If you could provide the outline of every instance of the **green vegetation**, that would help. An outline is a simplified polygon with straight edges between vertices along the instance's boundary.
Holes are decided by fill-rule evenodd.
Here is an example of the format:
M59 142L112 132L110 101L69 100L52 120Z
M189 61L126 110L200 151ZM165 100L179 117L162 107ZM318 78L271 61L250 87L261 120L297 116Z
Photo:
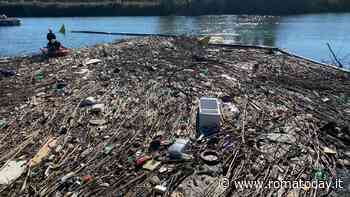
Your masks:
M34 0L0 0L0 13L4 13L9 15L22 16L89 16L112 15L167 15L171 14L184 15L215 14L263 14L268 15L295 14L317 12L341 12L350 11L350 1L346 0L259 0L247 0L243 1L237 0L113 0Z
M208 13L212 14L221 13L248 14L269 14L273 15L286 14L294 14L316 12L337 12L350 11L350 1L346 0L280 0L246 0L242 1L238 0L192 0L190 4L191 9L190 10L199 14L204 13Z

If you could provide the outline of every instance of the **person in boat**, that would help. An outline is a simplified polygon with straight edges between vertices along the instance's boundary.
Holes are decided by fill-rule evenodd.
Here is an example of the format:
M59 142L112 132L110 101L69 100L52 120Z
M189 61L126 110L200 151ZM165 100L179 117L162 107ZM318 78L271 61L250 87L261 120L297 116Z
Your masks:
M53 33L51 28L48 29L47 39L49 42L53 39L56 39L56 35Z
M47 35L47 38L48 42L47 47L49 52L55 52L60 49L61 45L61 43L60 42L56 40L56 36L52 31L50 28L49 31Z

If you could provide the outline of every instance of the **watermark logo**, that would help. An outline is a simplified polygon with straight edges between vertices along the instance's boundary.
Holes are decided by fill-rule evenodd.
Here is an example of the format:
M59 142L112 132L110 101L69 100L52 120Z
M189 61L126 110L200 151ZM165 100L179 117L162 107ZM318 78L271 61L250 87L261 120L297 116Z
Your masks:
M281 188L292 189L308 189L312 188L317 189L329 189L331 188L340 189L344 188L343 187L342 183L344 182L340 179L332 180L328 181L320 180L312 180L308 181L299 179L301 180L270 180L266 182L262 181L246 180L234 181L233 183L235 188L242 190L243 189L258 189L262 188L269 189L277 189Z
M220 187L223 187L221 188L226 189L230 187L230 182L228 178L227 178L224 177L220 179Z

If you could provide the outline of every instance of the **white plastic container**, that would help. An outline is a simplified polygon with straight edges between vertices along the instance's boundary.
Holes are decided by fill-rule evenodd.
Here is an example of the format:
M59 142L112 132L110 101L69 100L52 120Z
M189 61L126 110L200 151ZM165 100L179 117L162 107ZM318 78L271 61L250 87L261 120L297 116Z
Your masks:
M190 141L187 139L176 139L175 143L170 146L168 150L169 152L170 157L173 158L181 158L183 155L183 151L188 143Z
M220 114L221 116L220 109L220 104L218 98L202 97L200 100L198 116L198 128L200 132L201 133L206 136L219 132L220 128Z

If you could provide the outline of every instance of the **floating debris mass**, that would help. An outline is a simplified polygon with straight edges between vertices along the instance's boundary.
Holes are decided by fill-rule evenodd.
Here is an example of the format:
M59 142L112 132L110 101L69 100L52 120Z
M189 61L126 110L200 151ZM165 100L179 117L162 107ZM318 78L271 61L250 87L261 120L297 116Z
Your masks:
M0 196L169 196L173 197L192 196L298 196L347 195L348 190L306 188L297 190L290 188L237 188L233 183L238 180L258 180L265 183L269 180L310 180L319 178L333 180L345 174L344 184L350 184L348 169L350 165L350 134L349 130L350 110L350 78L349 73L315 64L295 57L265 49L218 46L201 46L195 38L181 37L168 38L148 37L75 50L69 56L45 60L35 57L13 59L0 64L1 70L15 70L15 75L0 75L0 137L1 141L0 156L1 167L12 169L12 173L0 171ZM197 130L197 116L200 97L218 98L221 107L220 130L209 136L204 136ZM228 185L221 185L222 180L229 181Z

